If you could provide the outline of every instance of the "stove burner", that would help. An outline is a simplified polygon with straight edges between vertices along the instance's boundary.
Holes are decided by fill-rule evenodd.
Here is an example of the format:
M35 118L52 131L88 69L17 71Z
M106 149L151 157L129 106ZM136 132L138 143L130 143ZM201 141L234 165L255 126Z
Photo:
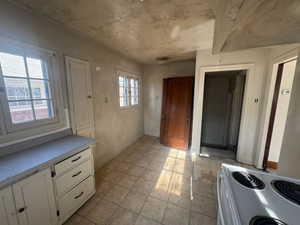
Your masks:
M272 182L272 184L278 193L282 195L284 197L298 205L300 205L300 185L298 184L287 181L281 180L276 180Z
M255 176L251 174L239 172L233 172L232 175L235 179L236 180L242 185L252 189L260 189L260 190L265 188L265 184L260 179Z
M255 217L251 220L250 225L287 225L287 224L279 220L268 217L256 216L258 217Z

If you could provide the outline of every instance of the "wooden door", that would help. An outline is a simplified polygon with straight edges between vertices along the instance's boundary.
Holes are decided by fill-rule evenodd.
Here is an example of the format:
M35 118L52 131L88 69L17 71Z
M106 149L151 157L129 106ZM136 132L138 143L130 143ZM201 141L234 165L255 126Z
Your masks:
M172 78L164 79L163 88L163 97L161 119L161 126L160 139L162 144L179 149L186 150L189 148L191 129L192 116L193 100L194 77L181 77L177 78Z
M0 224L3 225L16 225L18 224L16 215L16 211L14 203L14 200L12 192L11 187L10 187L0 190Z
M54 197L53 186L50 168L45 170L37 173L29 177L24 179L13 185L13 192L15 197L16 207L17 208L19 224L22 225L57 225L57 220L56 209Z
M81 136L94 137L94 122L93 111L92 92L91 77L90 70L90 66L88 62L77 59L66 57L66 62L67 70L69 95L70 101L71 117L72 127L75 134Z

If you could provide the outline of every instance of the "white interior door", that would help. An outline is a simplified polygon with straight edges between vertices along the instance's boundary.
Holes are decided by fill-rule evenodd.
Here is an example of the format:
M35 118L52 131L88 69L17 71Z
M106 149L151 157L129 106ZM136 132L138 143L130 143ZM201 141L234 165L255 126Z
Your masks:
M15 198L16 206L18 214L19 225L56 225L57 223L56 209L53 190L53 185L51 177L51 172L49 168L45 170L37 173L13 185L13 191Z
M16 209L15 207L14 200L11 188L9 187L2 190L0 190L0 224L3 225L17 225Z
M279 160L282 143L288 114L289 105L294 78L297 60L295 60L285 63L283 67L282 78L280 86L280 90L277 103L275 119L274 120L274 128L272 134L270 146L270 150L269 154L268 161L274 162L278 162Z
M77 59L66 57L66 61L67 71L70 102L71 108L71 117L72 125L74 133L78 135L90 137L94 137L94 122L93 113L92 92L90 66L88 62Z

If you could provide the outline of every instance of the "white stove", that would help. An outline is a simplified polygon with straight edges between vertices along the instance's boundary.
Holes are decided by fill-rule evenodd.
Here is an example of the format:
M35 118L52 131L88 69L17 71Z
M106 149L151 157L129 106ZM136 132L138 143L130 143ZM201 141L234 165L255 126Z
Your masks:
M250 170L240 167L231 165L223 164L218 176L218 225L300 225L300 181L298 180L292 179L258 171Z

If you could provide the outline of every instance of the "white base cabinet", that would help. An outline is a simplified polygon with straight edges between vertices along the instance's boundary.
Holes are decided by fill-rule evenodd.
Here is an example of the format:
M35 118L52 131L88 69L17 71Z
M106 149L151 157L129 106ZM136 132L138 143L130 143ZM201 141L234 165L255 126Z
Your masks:
M0 225L56 225L61 224L65 221L89 199L95 194L95 187L94 166L92 145L89 148L74 155L56 164L53 171L49 168L44 170L38 171L10 186L0 190Z
M17 214L18 220L20 225L57 225L57 219L55 201L53 190L53 186L50 169L47 169L30 176L13 185L13 191L15 198L15 202L17 210Z
M59 217L59 224L62 224L73 214L90 198L95 194L94 164L92 147L89 148L70 157L60 162L54 166L56 175L54 179L55 188L56 192L56 199L58 207Z
M9 187L2 190L0 190L0 224L3 225L18 225L17 218L16 207L15 209L14 199L11 187Z

